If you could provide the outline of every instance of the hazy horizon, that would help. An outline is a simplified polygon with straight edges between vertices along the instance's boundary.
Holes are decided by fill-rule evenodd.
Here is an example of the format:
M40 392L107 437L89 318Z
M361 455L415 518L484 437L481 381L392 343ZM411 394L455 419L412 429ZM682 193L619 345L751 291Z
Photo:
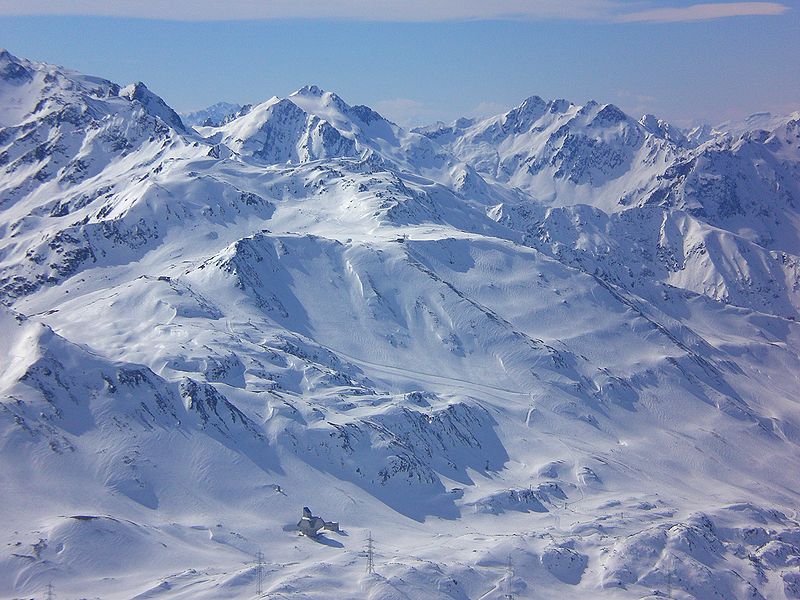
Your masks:
M422 4L411 2L407 18L384 11L384 17L351 0L327 3L317 17L294 14L281 2L270 6L285 13L244 20L251 3L230 3L230 14L215 15L208 3L194 3L183 19L178 12L185 3L170 4L172 12L153 12L159 18L141 18L128 4L115 3L102 14L88 1L70 4L71 15L49 15L46 5L34 3L19 8L0 1L0 44L17 56L58 64L123 83L142 80L180 113L201 109L220 101L256 104L274 95L284 96L310 82L337 93L353 104L367 104L404 126L416 125L465 116L482 116L507 110L531 95L583 103L590 99L614 103L635 117L648 112L682 126L740 119L755 112L789 113L800 108L800 82L796 57L800 55L799 12L781 3L757 2L689 4L677 2L622 3L591 0L557 3L537 1L504 3L517 14L479 9L479 4L442 1L437 12L425 11ZM353 14L356 4L365 9L362 19Z

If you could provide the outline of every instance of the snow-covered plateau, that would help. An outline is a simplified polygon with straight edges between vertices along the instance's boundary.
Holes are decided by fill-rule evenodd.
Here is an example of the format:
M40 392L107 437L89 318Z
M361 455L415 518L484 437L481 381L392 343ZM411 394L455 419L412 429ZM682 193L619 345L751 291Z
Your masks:
M254 598L261 576L263 597L277 599L800 599L800 114L756 116L741 123L684 131L651 115L635 121L614 105L530 98L504 115L405 130L371 110L313 86L252 106L218 104L186 121L143 84L122 85L1 52L0 57L0 568L0 598L44 598L48 584L59 598ZM309 538L296 530L304 506L341 529ZM372 574L365 549L370 532L374 542Z

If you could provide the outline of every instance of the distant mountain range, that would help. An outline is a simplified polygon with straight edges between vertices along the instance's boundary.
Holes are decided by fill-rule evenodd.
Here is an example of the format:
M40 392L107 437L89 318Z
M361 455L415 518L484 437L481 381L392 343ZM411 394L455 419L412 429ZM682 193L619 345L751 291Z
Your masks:
M194 126L220 126L228 122L240 114L244 107L242 105L225 102L220 102L201 110L181 114L183 120L187 125Z
M251 107L224 103L182 117L142 83L126 86L2 52L0 56L0 391L0 500L5 508L0 597L40 597L51 582L61 597L146 598L250 598L259 573L253 557L262 550L265 598L800 598L800 399L800 115L756 115L742 122L685 131L651 115L636 121L614 105L529 98L506 114L408 130L314 85ZM309 540L294 530L304 505L343 530ZM375 573L365 574L364 543L370 531L375 541Z

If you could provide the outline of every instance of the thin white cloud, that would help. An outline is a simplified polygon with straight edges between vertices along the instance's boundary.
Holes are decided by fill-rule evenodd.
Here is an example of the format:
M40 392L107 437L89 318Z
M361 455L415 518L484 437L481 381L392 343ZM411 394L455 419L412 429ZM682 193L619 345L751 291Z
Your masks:
M745 15L778 15L789 9L786 5L775 2L737 2L700 4L684 7L665 7L662 2L627 2L623 0L23 0L0 0L0 16L43 15L83 15L187 21L261 20L278 19L329 19L398 22L411 22L504 19L545 20L550 19L637 22L691 21ZM632 4L649 8L629 12Z
M679 22L698 21L743 16L757 16L780 15L789 10L787 6L774 2L731 2L727 3L707 3L681 7L670 7L653 9L620 15L616 20L622 22Z
M606 18L610 12L622 6L622 0L221 0L0 0L0 15L86 15L136 17L155 19L200 21L208 20L269 19L299 18L392 21L441 21L501 18L550 19L591 19Z

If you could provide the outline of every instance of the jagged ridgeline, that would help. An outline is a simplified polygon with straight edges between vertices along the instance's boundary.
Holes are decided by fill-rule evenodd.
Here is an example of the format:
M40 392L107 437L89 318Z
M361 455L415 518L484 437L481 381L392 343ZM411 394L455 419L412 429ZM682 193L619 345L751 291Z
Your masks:
M408 130L314 85L251 107L222 103L183 118L142 83L126 86L1 52L0 62L0 494L5 516L0 561L0 597L66 596L116 598L247 598L258 588L275 598L800 598L800 525L795 511L800 497L800 325L800 113L685 131L650 115L635 121L614 105L530 98L506 114ZM297 530L303 506L332 526Z

